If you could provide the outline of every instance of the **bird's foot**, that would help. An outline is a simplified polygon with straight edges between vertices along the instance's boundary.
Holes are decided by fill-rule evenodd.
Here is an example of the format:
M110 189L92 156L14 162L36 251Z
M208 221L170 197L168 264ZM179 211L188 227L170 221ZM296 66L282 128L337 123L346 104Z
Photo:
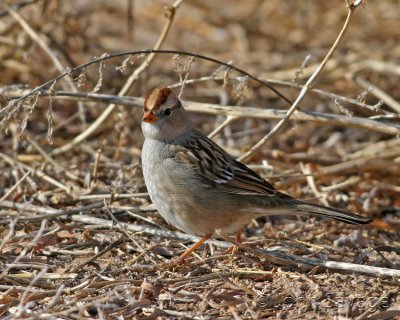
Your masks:
M224 254L234 254L238 251L238 247L234 245L231 246L222 253L222 254L226 255Z

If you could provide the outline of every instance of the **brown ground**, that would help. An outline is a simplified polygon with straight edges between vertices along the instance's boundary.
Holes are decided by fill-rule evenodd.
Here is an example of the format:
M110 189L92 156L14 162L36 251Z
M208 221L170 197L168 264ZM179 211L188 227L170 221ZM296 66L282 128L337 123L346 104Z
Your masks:
M56 98L53 91L117 94L129 77L144 61L144 56L133 55L122 71L116 69L127 56L89 67L83 73L75 72L42 92L52 95L51 99L34 96L10 107L9 101L57 76L64 68L77 66L103 54L154 47L166 22L164 4L173 5L173 1L2 1L0 8L0 89L1 116L0 149L0 317L4 319L183 319L305 319L391 319L400 316L400 182L400 62L399 1L370 1L355 10L344 38L313 86L322 92L309 92L298 109L338 116L323 122L315 116L292 119L247 162L280 190L296 197L324 201L333 206L345 208L375 219L370 226L351 226L327 220L287 218L260 219L249 224L244 232L245 244L232 254L225 254L220 242L208 243L189 258L186 264L169 269L165 266L194 242L176 231L166 234L169 227L153 208L147 196L140 166L140 150L143 139L140 128L141 110L136 102L127 107L119 105L89 137L63 153L59 150L88 128L107 109L107 103L86 99ZM275 87L292 101L301 91L293 86L304 84L329 50L342 28L347 12L345 1L215 1L185 0L178 8L162 48L196 52L231 63L259 78L284 81ZM128 96L141 97L155 85L173 86L190 69L188 79L198 79L185 85L182 99L203 103L193 117L203 132L209 133L226 119L216 105L240 106L244 114L225 127L214 139L234 156L241 156L276 125L271 109L287 110L290 106L265 86L212 63L196 59L192 64L186 56L158 55L148 68L140 73L129 92ZM247 106L269 112L268 120L249 116ZM307 55L311 55L308 65L302 68ZM342 262L333 267L326 262ZM373 85L382 91L370 91ZM286 255L279 259L273 253Z

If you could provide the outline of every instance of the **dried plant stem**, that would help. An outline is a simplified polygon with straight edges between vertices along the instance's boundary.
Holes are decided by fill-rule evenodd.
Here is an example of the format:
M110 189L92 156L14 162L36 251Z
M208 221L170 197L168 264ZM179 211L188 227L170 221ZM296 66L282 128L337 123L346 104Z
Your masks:
M22 315L24 313L25 309L25 300L30 291L33 287L36 282L44 276L48 269L47 267L44 267L41 271L34 275L32 275L32 279L26 289L21 296L20 302L17 308L16 315L17 317ZM7 274L7 277L13 276L11 274ZM26 273L22 275L26 276ZM49 274L53 276L55 275L53 274Z
M224 121L217 127L207 136L210 138L212 138L218 134L228 125L233 121L237 119L239 117L235 116L232 116L228 115Z
M43 40L31 27L23 18L20 14L10 7L6 6L5 7L8 12L20 25L34 42L36 42L41 49L47 54L58 71L61 73L63 72L65 68L60 61L47 44ZM75 85L71 82L64 78L63 80L65 87L74 92L79 92ZM84 124L86 123L85 119L85 115L83 105L81 101L78 101L79 113L82 123Z
M332 125L355 127L367 129L373 131L396 135L400 135L400 126L393 124L377 121L359 117L348 117L348 116L308 111L301 111L295 110L292 117L287 120L310 121ZM231 106L221 106L213 104L193 102L185 102L185 107L188 111L218 115L229 115L238 117L281 120L285 119L287 114L285 110L255 108L247 107L247 108Z
M397 136L396 138L389 140L380 141L376 143L369 145L366 147L354 153L347 156L346 159L350 160L353 159L361 158L366 157L377 156L383 153L384 151L392 149L396 149L400 147L400 140Z
M360 182L361 180L362 179L358 176L351 176L350 178L340 183L339 183L325 187L322 187L320 188L322 192L331 192L335 190L346 189L350 186L354 185Z
M27 171L23 176L23 177L18 180L13 186L13 187L8 190L0 199L0 205L4 200L8 198L9 195L11 195L11 193L15 191L18 186L33 172L31 171Z
M74 147L79 144L96 131L99 126L105 121L107 120L117 106L116 104L110 104L103 112L87 129L77 136L71 141L65 145L54 150L53 149L52 155L59 155L66 152ZM126 95L134 83L139 77L142 72L147 69L150 64L155 57L156 53L151 53L145 60L131 75L121 90L119 91L118 96L122 96ZM177 0L172 6L167 8L166 15L167 20L162 31L158 40L154 47L155 50L157 50L161 47L167 36L175 16L176 9L177 9L183 0Z
M393 63L385 61L382 61L370 59L368 60L364 60L360 61L360 63L363 67L382 73L386 75L389 74L394 74L392 75L400 76L400 65L397 63Z
M5 276L7 275L10 269L10 265L17 263L24 257L25 257L30 248L37 243L39 238L42 236L47 222L46 220L42 220L41 223L40 229L36 232L34 239L32 241L30 246L25 246L21 251L18 256L15 257L12 263L8 265L8 264L1 270L0 279L0 280Z
M9 223L8 233L5 236L4 234L0 244L0 251L1 253L4 247L7 243L12 237L14 235L16 222L17 221L11 220Z
M64 271L66 272L70 272L74 273L76 272L88 264L94 261L108 252L121 244L126 240L123 239L127 238L123 234L120 238L113 242L108 246L97 254L81 263L71 268L68 268Z
M358 106L362 108L366 108L370 110L376 110L376 106L369 105L356 99L349 98L345 96L340 95L322 90L321 89L309 88L309 92L311 92L319 95L324 96L337 100L352 104ZM269 78L261 78L264 82L272 85L276 85L293 88L301 89L305 86L291 81L286 81ZM201 82L214 81L224 81L224 77L218 77L211 75L212 76L207 76L185 80L185 84L193 84ZM181 86L183 83L180 82L168 87L172 88ZM229 77L228 80L240 80L241 77Z
M123 199L129 199L139 197L147 197L149 193L132 193L122 194L116 193L114 194L104 194L84 195L75 195L75 200L87 200L106 199L118 200Z
M34 140L27 136L26 138L28 141L33 147L35 149L41 154L46 161L55 167L55 168L60 170L65 173L66 176L73 181L82 181L79 177L72 173L67 170L63 167L57 162L48 155Z
M232 243L239 248L251 253L257 256L262 257L273 263L283 265L294 265L296 266L301 265L316 266L328 269L363 274L375 277L391 277L400 278L400 270L394 269L371 266L344 262L330 261L308 257L304 257L286 253L278 250L255 249L245 244L237 242L223 234L218 234L225 239L225 241Z
M379 99L380 99L388 106L397 113L400 114L400 103L396 101L396 100L381 89L379 88L375 85L359 76L355 76L355 81L362 87L366 90L371 89L370 93L374 95Z
M213 240L209 242L213 245L220 248L226 248L230 247L230 243L233 243L240 248L244 250L267 259L269 261L284 265L297 264L323 267L329 269L364 274L376 277L393 277L400 278L400 270L363 265L343 262L329 261L313 258L297 256L274 250L264 250L251 248L250 246L234 242L229 238L222 235L227 242ZM141 232L145 234L188 241L199 241L196 237L185 234L180 232L176 232L158 229L146 226L134 225L124 223L120 223L120 226L127 230L135 232ZM72 215L71 220L87 224L102 225L106 227L112 227L117 228L112 221L98 218L81 215Z
M315 72L311 76L307 81L297 98L291 107L288 111L285 117L279 121L275 127L264 137L259 141L252 147L248 151L238 158L239 161L246 161L257 151L276 133L287 123L289 119L298 107L301 101L302 101L306 94L313 84L315 80L323 69L326 64L332 56L337 48L347 29L353 13L355 9L362 2L358 2L358 4L348 5L348 13L344 24L339 34L331 48Z
M312 266L316 266L321 267L332 270L338 270L346 272L363 274L375 277L389 277L400 278L400 270L394 269L371 266L344 262L330 261L314 258L306 257L302 257L289 254L282 252L269 250L256 250L255 253L259 255L268 256L272 255L274 258L281 259L285 261L290 261L296 265L301 264Z
M318 123L341 126L361 128L387 134L396 135L400 135L400 126L386 122L382 122L374 120L358 117L350 117L342 115L309 111L300 111L296 110L293 115L289 120L304 121L310 121ZM204 103L183 100L186 109L191 112L230 116L236 118L254 118L270 120L278 120L283 119L286 115L286 110L260 108L231 106L221 106L216 104ZM102 94L92 94L88 96L85 94L78 94L61 92L57 92L57 96L52 99L82 99L91 101L95 100L100 101L114 101L112 103L130 106L142 107L145 99L137 97L120 97L112 95Z
M326 195L323 194L319 191L317 186L313 174L312 176L312 171L309 164L304 165L303 163L300 163L300 167L304 175L305 174L306 175L306 179L308 184L312 191L315 195L322 203L323 205L328 206L329 206L328 202L326 199Z
M160 279L160 283L171 284L179 284L189 282L193 282L197 283L200 282L204 282L217 279L222 279L220 278L225 277L252 278L257 278L261 276L272 275L275 271L251 270L241 270L236 269L235 271L229 272L218 272L218 271L211 273L202 275L190 276L184 278L170 279ZM280 273L285 274L289 274L296 278L300 278L301 276L293 272L289 272L279 271ZM191 264L193 265L196 263L194 262ZM226 255L222 256L226 258ZM209 259L205 259L206 262Z
M370 105L356 99L351 98L333 93L331 92L327 92L323 90L314 88L310 88L309 91L319 95L328 97L334 100L342 101L357 106L371 110L376 111L376 106ZM299 89L303 88L303 85L302 85L287 81L276 80L272 79L262 79L265 81L271 84L279 85L284 86L296 88L300 88Z
M49 219L66 215L70 215L92 210L104 207L104 202L95 203L84 206L74 208L70 209L61 210L49 207L45 208L30 204L17 203L9 201L4 201L0 206L5 208L23 210L25 211L38 213L39 214L34 216L30 215L24 216L19 216L18 219L19 222L34 221L41 221L45 219ZM0 220L0 224L4 223L8 223L10 219L6 219L4 220Z
M329 166L320 168L319 170L322 174L327 175L331 175L347 173L352 172L359 172L360 168L369 164L376 166L378 168L388 170L392 170L395 172L400 172L400 167L387 167L387 163L383 160L395 158L400 156L400 149L396 149L385 152L383 152L378 155L372 155L366 156L359 158L350 160Z
M45 174L43 171L39 170L35 170L29 166L20 162L5 154L0 152L0 157L2 158L8 163L12 166L13 166L17 165L25 170L33 172L32 173L32 174L42 179L56 187L61 189L68 193L70 192L70 188L53 178Z
M133 232L140 232L144 234L150 235L157 236L169 239L170 238L180 240L197 242L198 238L181 232L175 231L171 231L148 226L146 225L136 225L124 223L121 222L117 225L112 221L85 215L74 215L70 217L73 221L80 222L85 224L89 224L100 225L109 228L113 227L114 229L123 228L123 230L127 230ZM211 240L210 243L218 247L224 248L228 248L230 244L221 241Z

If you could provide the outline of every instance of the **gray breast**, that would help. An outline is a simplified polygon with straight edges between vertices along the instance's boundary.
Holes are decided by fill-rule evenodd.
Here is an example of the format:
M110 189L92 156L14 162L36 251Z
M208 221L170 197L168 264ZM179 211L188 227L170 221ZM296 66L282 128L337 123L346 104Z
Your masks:
M251 219L254 215L249 216L241 210L244 204L239 197L226 193L217 191L211 182L197 173L190 164L177 161L173 156L172 146L156 140L146 139L142 151L143 173L150 197L159 212L168 223L187 233L199 236L211 235L217 229L231 233Z

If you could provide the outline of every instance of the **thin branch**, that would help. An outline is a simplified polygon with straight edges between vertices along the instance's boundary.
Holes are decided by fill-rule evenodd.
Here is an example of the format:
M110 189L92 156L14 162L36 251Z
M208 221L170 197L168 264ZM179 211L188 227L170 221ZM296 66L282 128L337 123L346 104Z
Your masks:
M370 89L370 93L374 95L379 99L383 101L386 105L392 109L397 113L400 114L400 103L398 102L384 91L375 85L359 76L355 76L355 81L361 86L365 89Z
M39 2L39 0L28 0L24 1L21 1L17 3L12 5L11 8L14 10L18 10L35 3ZM0 12L0 18L4 17L5 16L9 15L9 11L7 10L5 10Z
M394 269L371 266L344 262L330 261L315 258L307 257L302 257L289 254L282 252L277 251L257 250L261 253L269 255L272 255L277 258L287 260L285 261L290 261L296 265L301 264L321 267L332 270L338 270L346 272L363 274L375 277L389 277L400 278L400 270Z
M313 174L312 176L312 171L309 164L305 165L301 162L300 167L303 173L306 176L306 180L309 186L316 197L323 205L328 206L329 206L328 202L326 198L326 194L323 194L319 191L317 186Z
M0 205L4 200L8 198L9 195L11 195L11 193L15 191L18 186L33 172L31 171L27 171L23 176L23 177L18 180L4 195L0 198Z
M77 136L71 141L65 145L56 149L52 150L52 155L59 155L66 152L74 147L79 144L96 131L97 129L103 122L107 120L117 106L116 104L110 104L103 112L87 129ZM139 77L142 72L147 69L152 61L155 57L156 54L153 50L145 60L131 75L128 79L125 84L119 92L117 96L122 96L126 95L134 83ZM179 6L183 0L177 0L171 7L167 7L165 15L167 19L162 32L157 42L154 47L154 50L158 50L164 42L167 36L173 21L175 14L176 10Z
M358 117L349 117L342 115L331 114L311 111L300 111L296 110L292 118L288 119L294 121L308 121L325 124L349 127L356 127L387 134L396 135L400 135L400 126L393 123L385 122ZM215 104L194 102L182 100L187 110L192 112L216 115L223 115L238 118L254 118L270 120L278 120L283 119L286 115L286 110L260 108L231 106L222 106ZM57 91L55 96L51 99L56 99L60 98L67 99L84 99L90 101L96 101L111 102L122 105L139 107L143 106L144 99L135 97L119 97L114 95L100 94L70 93L68 92ZM48 96L44 92L43 96Z
M13 167L13 166L17 165L25 170L33 172L32 173L32 174L59 188L60 188L68 193L69 193L70 190L71 189L57 180L49 176L42 171L40 170L35 170L29 166L20 162L5 154L0 152L0 157L2 158Z
M125 241L125 235L122 235L120 238L115 241L114 241L108 246L97 254L81 263L71 268L67 268L64 272L69 272L74 273L76 272L88 264L94 261L105 254L121 244Z
M350 160L329 166L319 168L319 172L320 172L324 175L333 175L346 173L353 172L359 172L360 168L369 165L375 166L376 168L383 169L388 170L386 171L392 170L395 172L400 172L400 166L387 167L387 163L383 161L387 159L392 159L400 156L400 149L393 148L395 149L385 152L383 152L377 155L373 154L355 159Z
M138 232L149 235L163 237L163 238L197 242L199 240L197 237L190 235L177 231L170 231L165 229L161 229L145 225L135 225L121 222L117 225L112 221L94 217L83 215L72 215L70 220L86 224L100 225L108 228L112 227L115 229L124 228L122 229L134 232ZM221 241L213 240L208 242L220 248L227 248L231 245Z
M1 241L0 246L0 251L1 253L4 247L7 243L12 237L14 235L16 222L15 220L11 220L9 223L8 233L5 235Z
M344 96L339 95L331 92L327 92L323 90L314 88L310 88L309 91L310 92L323 96L327 96L333 100L337 100L352 104L369 110L377 112L378 111L375 105L370 105L356 99L351 98ZM276 80L270 79L262 79L264 80L271 84L280 85L289 87L298 88L300 89L304 87L302 85L287 81ZM384 113L387 113L383 110L378 110Z
M359 61L363 68L364 67L382 73L386 75L388 74L392 74L398 76L400 76L400 65L397 63L370 59L369 60L365 60Z
M31 204L27 203L17 203L9 201L4 201L0 206L2 207L39 213L39 214L34 216L30 215L18 217L18 222L35 221L41 221L45 219L49 219L69 215L71 215L88 211L95 209L101 208L104 206L104 202L95 203L80 207L69 209L61 210L49 207L45 208ZM0 220L0 223L8 223L10 219L6 219L4 220Z
M23 293L20 298L20 302L17 308L16 312L16 316L22 316L25 312L25 300L27 296L33 287L36 282L43 277L43 275L47 272L48 268L49 267L45 267L33 277L26 289ZM12 275L7 275L8 277Z
M40 48L45 52L59 72L63 72L65 68L57 57L52 51L48 45L43 40L31 27L24 19L21 15L10 7L6 6L5 7L8 12L20 25L32 40L37 43ZM73 82L68 81L63 79L64 84L70 90L74 92L78 92L78 90ZM79 112L81 117L82 123L85 123L85 119L83 110L84 110L82 102L78 102Z
M271 262L280 265L292 265L296 266L301 265L317 266L332 270L338 270L348 272L363 274L375 277L391 277L400 278L400 270L394 269L371 266L344 262L330 261L319 259L318 258L304 257L286 253L280 250L271 249L269 250L253 248L246 244L239 243L217 230L217 233L226 241L232 243L239 248L245 251L266 259Z
M288 111L285 117L279 121L275 127L264 137L259 141L252 147L248 151L238 158L239 161L246 161L268 141L274 135L288 122L288 120L294 113L310 88L313 84L318 76L334 53L337 48L347 29L354 10L358 6L353 4L348 7L348 13L344 24L337 38L329 51L315 72L311 76L307 81L301 91L296 100Z
M10 265L17 263L22 259L33 246L37 244L38 240L40 239L43 234L47 221L42 219L41 222L40 228L36 233L34 238L29 246L25 246L21 251L17 257L15 257L15 258L11 264L8 264L1 270L0 279L7 275L10 269Z
M115 58L127 56L149 54L155 53L160 54L175 54L184 55L207 61L224 66L230 69L234 70L267 87L289 104L293 103L277 90L265 81L254 76L242 69L233 65L211 57L195 53L177 50L145 49L143 50L130 51L113 54L104 55L98 58L96 58L88 62L66 70L61 74L59 76L55 77L39 86L38 86L27 93L15 99L11 100L7 106L0 110L0 117L3 117L19 106L18 103L39 92L41 92L50 86L54 84L54 82L59 80L76 72L86 68L91 65ZM92 94L85 94L89 96Z
M400 278L400 270L385 268L349 263L344 262L328 261L320 259L307 257L303 257L285 253L277 250L269 250L255 249L243 244L234 242L229 238L224 237L226 242L214 240L208 241L213 245L220 248L229 248L231 243L233 243L240 248L244 250L267 259L276 263L286 265L295 263L296 267L298 264L323 267L329 269L364 274L376 277L396 277ZM157 229L152 227L122 223L120 225L130 231L136 232L140 232L144 234L180 240L197 242L198 238L183 233ZM74 221L89 224L102 225L106 227L116 227L113 222L108 220L81 215L74 215L70 217Z
M58 169L59 170L65 173L66 176L73 181L78 181L82 182L80 178L63 167L50 156L32 139L28 136L26 138L33 148L37 150L49 164L53 165L56 170Z
M235 116L232 116L228 115L224 121L217 127L207 136L210 138L212 138L218 134L228 125L233 121L237 119L239 117Z

